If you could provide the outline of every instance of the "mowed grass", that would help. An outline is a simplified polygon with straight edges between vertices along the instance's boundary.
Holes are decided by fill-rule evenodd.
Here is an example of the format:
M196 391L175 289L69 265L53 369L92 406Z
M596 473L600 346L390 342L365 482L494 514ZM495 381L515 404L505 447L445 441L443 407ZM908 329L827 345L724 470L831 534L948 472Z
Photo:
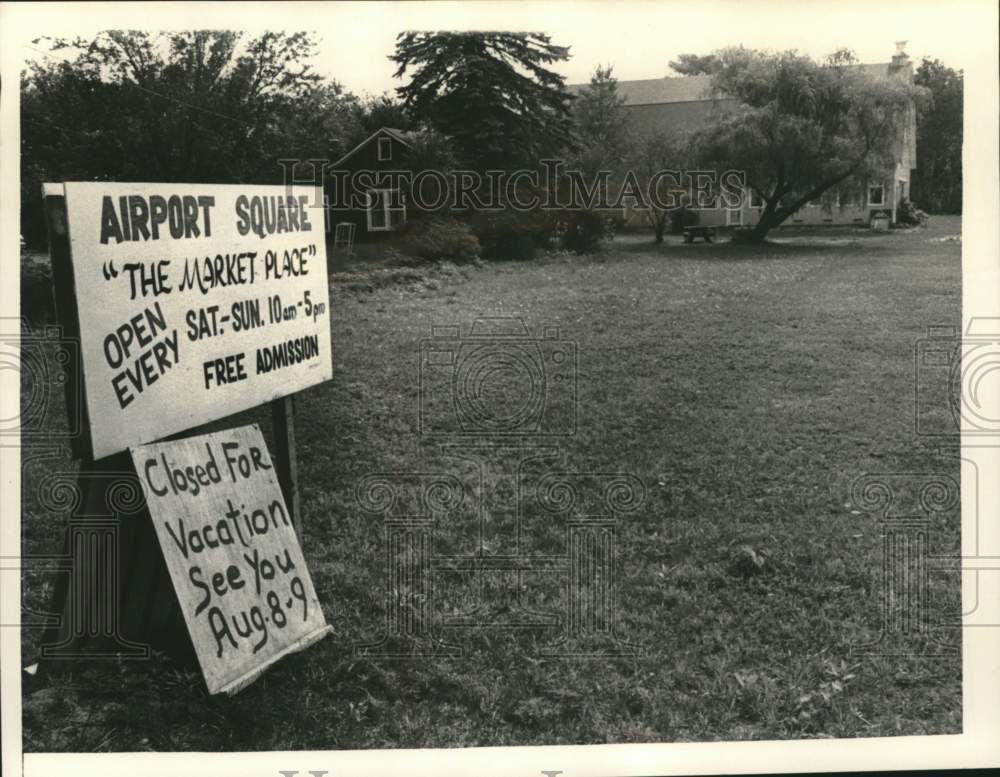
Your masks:
M334 636L280 663L235 698L207 696L198 673L157 654L149 663L77 665L33 684L24 706L25 750L265 750L605 743L956 733L961 730L961 657L864 657L853 650L879 634L882 563L879 524L851 502L851 484L864 473L939 472L957 477L957 465L913 433L914 345L932 324L960 325L961 265L958 218L937 217L928 229L880 235L851 230L773 233L782 242L757 248L724 244L654 247L645 236L622 238L602 256L414 272L404 284L335 283L331 291L334 379L296 399L305 555ZM555 325L578 351L577 434L558 440L553 472L632 473L645 485L642 507L619 518L616 538L618 634L645 651L634 657L543 659L543 647L559 639L559 627L505 628L504 609L466 573L439 572L429 610L438 635L465 648L462 657L375 658L355 655L355 645L377 642L385 630L386 593L384 528L380 516L362 511L355 488L373 473L451 473L468 483L469 505L490 495L494 481L476 487L471 470L418 432L420 342L438 325L468 326L481 317L521 317L534 336ZM436 553L475 554L479 541L475 512L464 508L434 526ZM44 511L25 482L25 552L57 551L60 517ZM522 549L555 554L564 526L531 506L525 508ZM566 600L558 575L525 575L522 602L558 615ZM958 577L932 576L932 623L959 615ZM441 618L479 605L497 627L443 628ZM954 550L960 525L957 510L935 524L934 550ZM511 527L485 521L486 552L508 552ZM44 575L26 576L25 603L45 605ZM25 659L37 650L38 632L27 631ZM495 400L516 403L517 384ZM905 644L917 651L927 642L918 636Z

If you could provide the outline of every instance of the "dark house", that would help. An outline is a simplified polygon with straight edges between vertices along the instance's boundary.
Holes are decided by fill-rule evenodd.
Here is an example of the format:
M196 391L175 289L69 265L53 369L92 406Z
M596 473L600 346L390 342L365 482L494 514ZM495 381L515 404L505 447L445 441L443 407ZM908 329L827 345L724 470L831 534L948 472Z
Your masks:
M355 224L355 238L360 239L394 231L406 221L405 198L397 180L386 174L404 169L413 141L413 134L392 128L382 127L334 163L326 173L326 193L328 204L328 225L332 234L337 224L350 223Z

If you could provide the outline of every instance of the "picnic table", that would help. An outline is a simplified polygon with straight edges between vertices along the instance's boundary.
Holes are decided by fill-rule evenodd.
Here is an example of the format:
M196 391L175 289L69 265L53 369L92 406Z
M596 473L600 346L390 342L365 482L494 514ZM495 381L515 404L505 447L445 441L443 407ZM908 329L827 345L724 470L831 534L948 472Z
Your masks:
M716 231L715 227L705 226L689 226L683 228L684 243L692 243L696 237L700 237L707 242L712 242L716 235Z

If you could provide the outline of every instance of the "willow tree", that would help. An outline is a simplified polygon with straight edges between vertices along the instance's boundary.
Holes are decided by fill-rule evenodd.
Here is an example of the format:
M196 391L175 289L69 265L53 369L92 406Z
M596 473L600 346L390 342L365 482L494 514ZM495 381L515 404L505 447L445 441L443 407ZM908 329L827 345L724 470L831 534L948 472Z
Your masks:
M816 201L832 188L859 189L869 179L883 179L893 167L904 129L912 122L914 103L922 98L923 90L901 77L877 77L859 65L848 51L839 51L821 63L794 52L772 53L739 48L722 49L703 61L704 70L712 75L712 89L721 106L711 125L696 134L695 142L701 165L712 164L720 172L729 169L745 171L747 187L763 198L764 206L748 240L762 242L770 230L784 222L809 202Z

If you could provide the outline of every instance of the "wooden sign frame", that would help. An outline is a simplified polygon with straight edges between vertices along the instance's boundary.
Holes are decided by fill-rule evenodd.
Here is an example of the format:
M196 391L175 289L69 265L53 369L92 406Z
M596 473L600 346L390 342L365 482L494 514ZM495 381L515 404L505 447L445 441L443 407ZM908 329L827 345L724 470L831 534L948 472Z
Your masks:
M43 632L39 665L50 671L61 663L54 659L89 657L146 658L151 645L162 649L186 664L195 661L194 653L160 549L153 534L147 508L143 503L140 520L122 521L113 516L123 530L117 533L118 567L114 585L124 594L115 597L112 606L121 609L127 600L132 611L114 613L114 634L81 634L80 622L89 620L92 613L81 612L78 606L88 601L96 607L97 591L71 591L71 585L95 577L77 566L89 564L87 554L74 555L73 530L91 516L95 505L111 505L110 491L125 473L138 480L127 449L94 461L84 384L84 366L81 358L67 364L64 387L67 411L71 420L76 417L80 433L69 439L73 457L81 461L77 482L79 501L66 526L62 557L74 564L71 572L56 576L50 612L59 614ZM65 341L80 344L79 314L69 236L65 190L62 183L45 183L42 190L52 272L56 320ZM294 421L294 394L269 401L276 475L298 541L303 542ZM194 430L188 429L164 438L175 439L187 436Z

